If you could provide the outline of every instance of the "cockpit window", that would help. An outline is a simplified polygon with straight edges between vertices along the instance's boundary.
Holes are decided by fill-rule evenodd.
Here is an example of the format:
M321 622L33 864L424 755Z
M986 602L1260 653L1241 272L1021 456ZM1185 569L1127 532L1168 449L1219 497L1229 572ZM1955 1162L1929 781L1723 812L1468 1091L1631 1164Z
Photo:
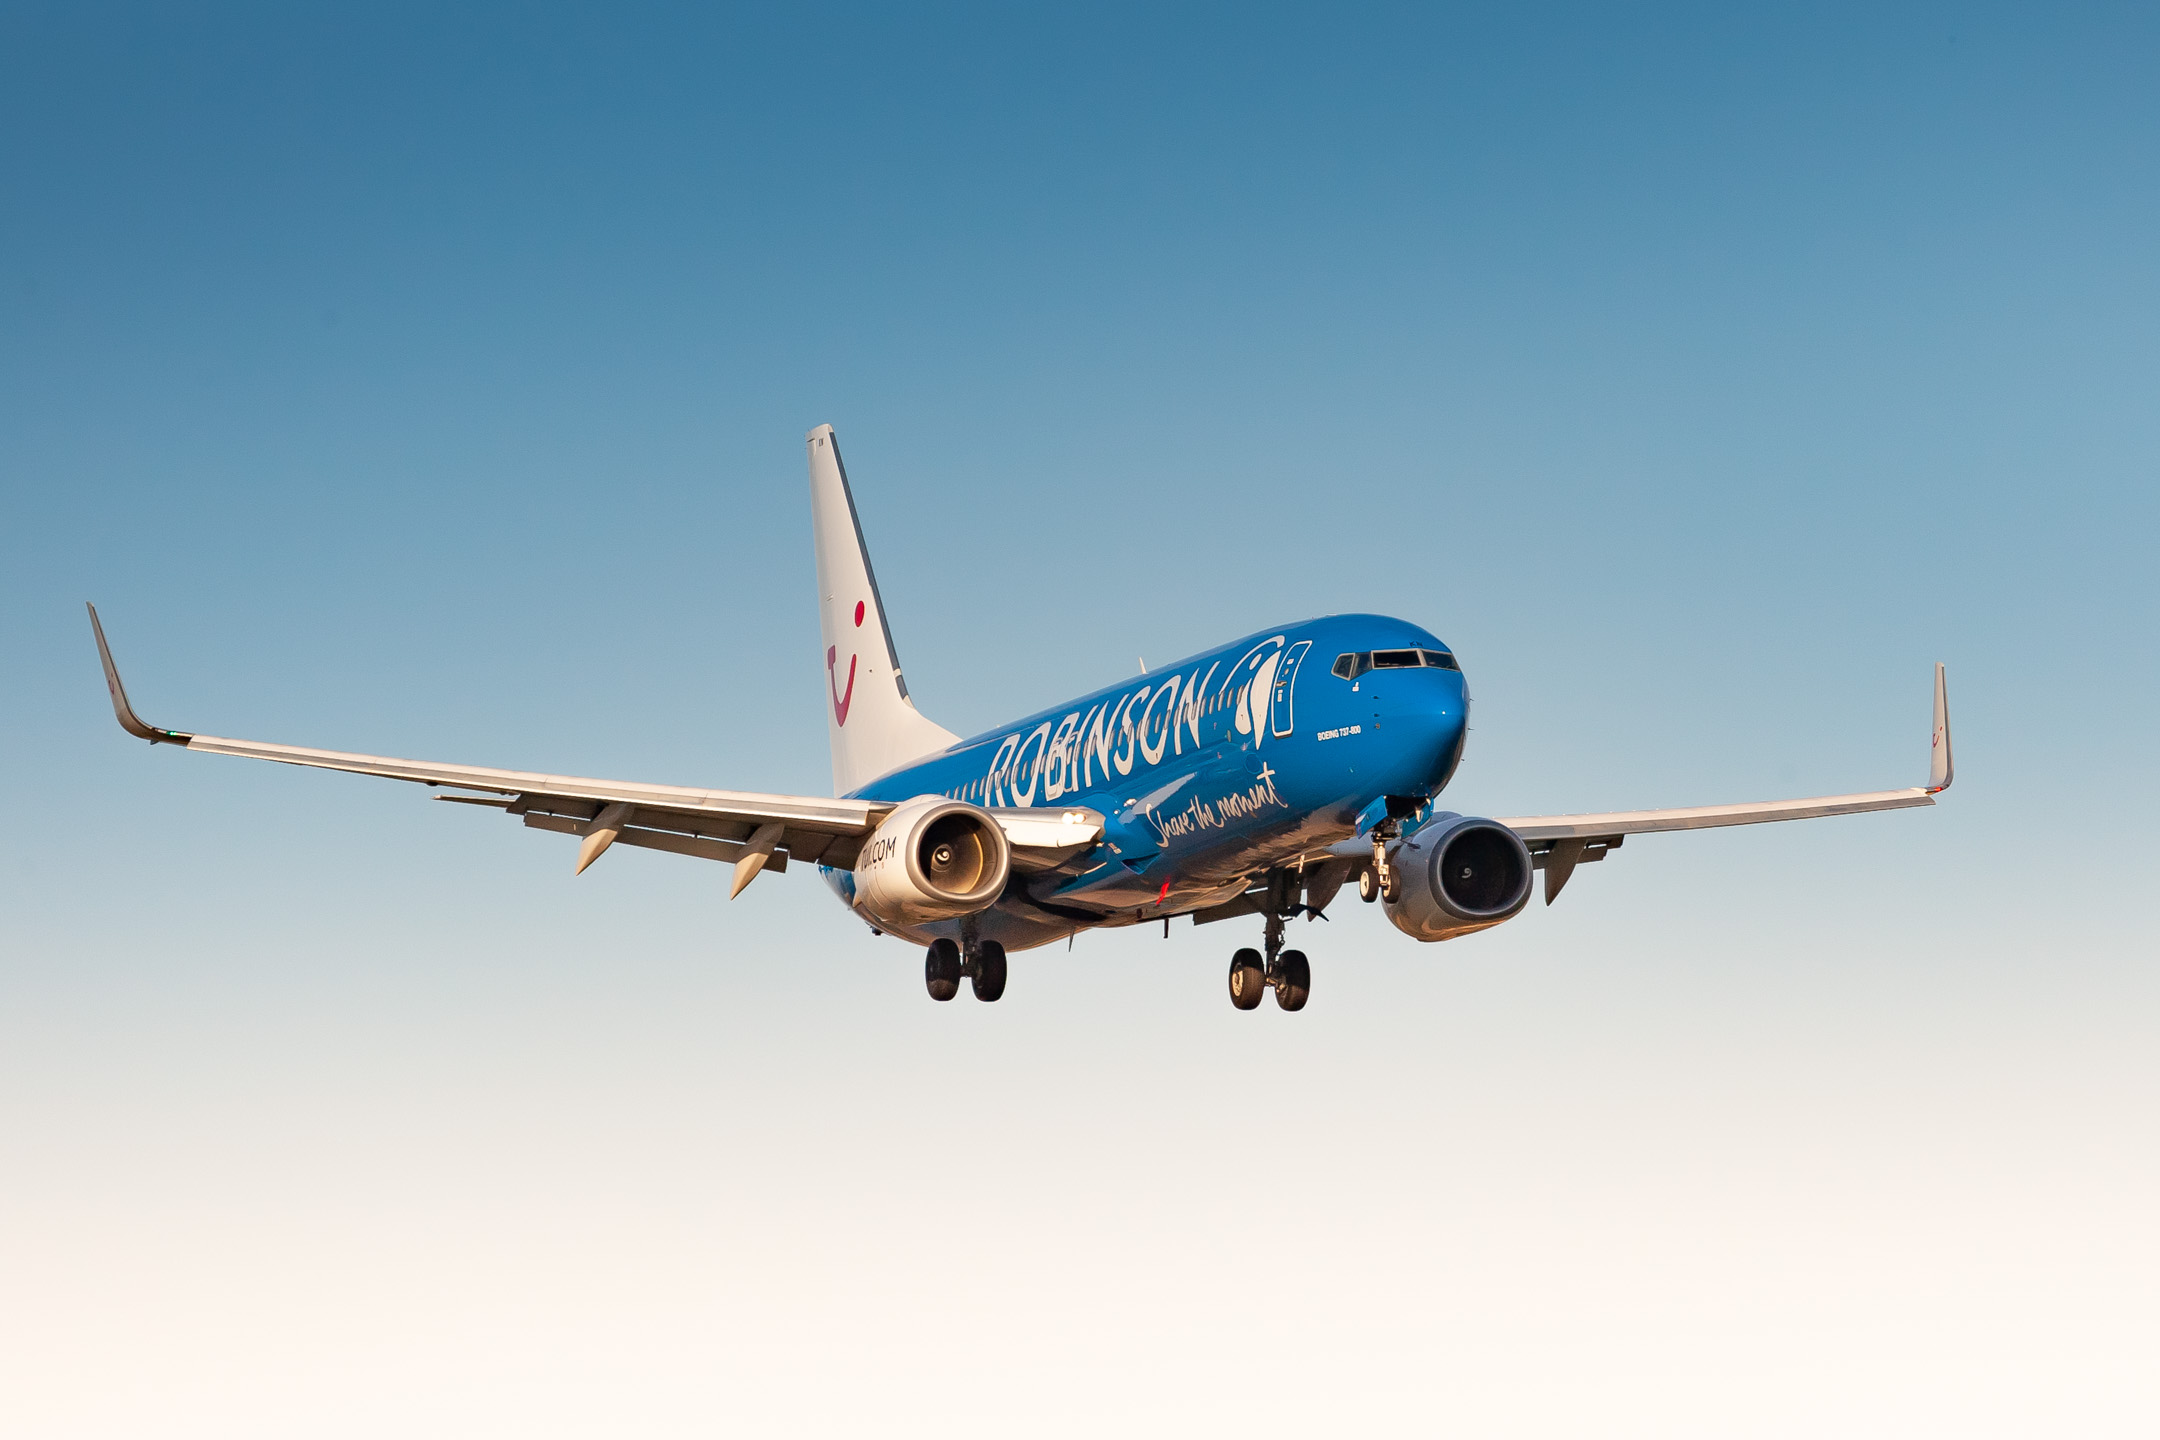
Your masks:
M1376 669L1433 668L1460 671L1460 666L1452 654L1442 650L1398 649L1340 654L1331 668L1332 673L1347 680L1354 680L1368 671Z

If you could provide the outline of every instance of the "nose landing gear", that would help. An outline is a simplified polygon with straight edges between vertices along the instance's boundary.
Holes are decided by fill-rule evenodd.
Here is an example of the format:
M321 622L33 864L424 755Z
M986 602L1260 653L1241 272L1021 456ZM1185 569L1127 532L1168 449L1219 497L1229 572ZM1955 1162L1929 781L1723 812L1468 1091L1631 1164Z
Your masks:
M1372 832L1373 861L1370 867L1360 870L1358 877L1359 898L1367 904L1381 898L1393 904L1400 896L1400 877L1388 862L1387 844L1400 836L1400 822L1389 817L1374 825Z

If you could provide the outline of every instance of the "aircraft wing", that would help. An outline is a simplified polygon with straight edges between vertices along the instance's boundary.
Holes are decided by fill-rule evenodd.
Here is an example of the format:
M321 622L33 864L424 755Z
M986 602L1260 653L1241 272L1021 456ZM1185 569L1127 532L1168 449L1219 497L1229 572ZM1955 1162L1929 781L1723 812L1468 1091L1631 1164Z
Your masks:
M441 800L499 808L522 818L525 826L581 836L579 872L615 842L734 863L736 894L764 869L784 871L790 858L852 868L861 844L893 806L883 802L698 789L409 760L179 732L146 725L132 710L93 605L90 614L115 714L122 728L135 737L198 751L397 779L480 794L435 796ZM1016 845L1036 837L1014 836Z
M1919 787L1896 790L1740 804L1623 812L1508 818L1498 820L1530 843L1696 829L1842 815L1934 804L1931 790Z
M1922 787L1777 801L1638 811L1508 818L1497 820L1523 839L1532 852L1535 865L1546 873L1546 903L1550 905L1578 864L1601 860L1629 835L1784 821L1933 805L1935 795L1948 788L1954 776L1947 708L1945 669L1939 662L1935 667L1934 710L1929 781Z

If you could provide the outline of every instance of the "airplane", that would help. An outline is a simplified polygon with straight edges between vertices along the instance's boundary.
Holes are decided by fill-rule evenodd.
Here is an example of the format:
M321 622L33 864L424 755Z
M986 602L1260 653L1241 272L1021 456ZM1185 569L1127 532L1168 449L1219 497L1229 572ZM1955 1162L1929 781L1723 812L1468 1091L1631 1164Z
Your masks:
M1007 988L1008 955L1095 929L1259 919L1263 944L1234 950L1227 978L1232 1005L1250 1011L1270 992L1285 1012L1305 1007L1312 983L1308 956L1284 945L1286 920L1320 916L1348 883L1404 933L1427 943L1459 938L1502 924L1526 908L1539 871L1549 906L1581 864L1605 861L1629 836L1927 806L1953 782L1944 666L1936 664L1930 767L1925 787L1747 804L1490 819L1439 808L1462 757L1472 696L1452 648L1413 622L1375 614L1339 614L1263 630L964 740L919 712L906 684L832 426L821 425L806 436L834 797L687 788L435 763L224 738L148 726L132 710L93 604L88 609L117 722L130 735L157 745L405 780L445 791L434 799L501 810L529 827L578 838L577 874L618 843L731 864L730 900L761 875L808 863L870 929L922 946L928 995L949 1002L966 979L978 1001L997 1001Z

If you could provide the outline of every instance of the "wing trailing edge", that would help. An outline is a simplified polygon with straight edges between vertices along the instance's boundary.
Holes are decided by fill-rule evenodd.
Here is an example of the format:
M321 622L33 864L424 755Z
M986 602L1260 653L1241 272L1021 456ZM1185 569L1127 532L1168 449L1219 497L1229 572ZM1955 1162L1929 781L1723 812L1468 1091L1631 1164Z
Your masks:
M1636 811L1507 818L1498 821L1514 831L1531 848L1536 866L1546 872L1546 904L1552 903L1578 864L1601 860L1627 836L1846 815L1934 805L1936 796L1948 788L1953 780L1945 666L1935 664L1929 774L1927 785L1901 789L1774 801Z
M791 859L852 869L862 843L895 806L892 802L693 788L397 758L174 731L145 724L132 708L93 606L89 614L117 721L130 736L196 751L398 780L476 793L435 797L506 811L530 828L572 835L581 841L575 869L579 874L617 843L718 861L734 866L731 899L764 871L785 872ZM1092 811L993 811L1017 852L1037 868L1062 860L1101 836L1101 817Z

